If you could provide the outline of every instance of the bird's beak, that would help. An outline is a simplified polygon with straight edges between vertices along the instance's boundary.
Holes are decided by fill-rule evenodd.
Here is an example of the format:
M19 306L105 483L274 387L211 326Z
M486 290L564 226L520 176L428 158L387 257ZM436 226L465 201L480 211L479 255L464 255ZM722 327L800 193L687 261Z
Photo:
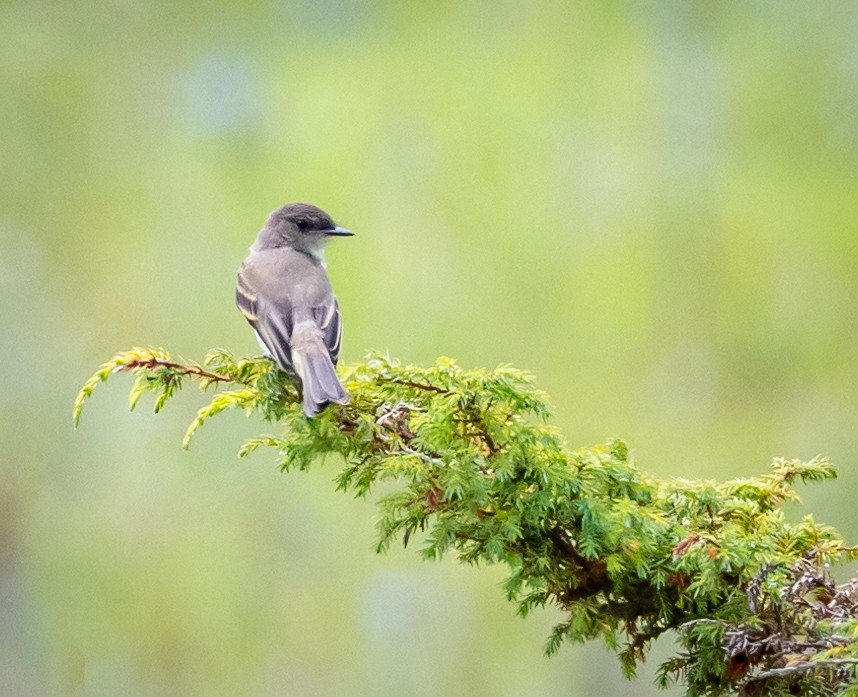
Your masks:
M347 229L340 226L336 226L335 228L323 231L325 235L330 236L352 236L355 234Z

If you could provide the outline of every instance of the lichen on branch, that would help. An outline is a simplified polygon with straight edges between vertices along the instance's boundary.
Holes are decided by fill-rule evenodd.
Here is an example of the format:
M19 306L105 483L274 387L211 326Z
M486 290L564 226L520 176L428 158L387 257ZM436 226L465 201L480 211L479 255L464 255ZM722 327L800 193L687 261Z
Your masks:
M584 448L570 448L550 425L548 401L529 374L504 365L491 371L466 370L445 357L428 367L410 366L377 353L339 371L352 402L333 406L313 420L304 416L296 387L265 358L235 358L224 350L213 350L202 363L172 359L163 349L134 349L111 358L85 385L74 404L75 423L96 385L119 372L135 375L130 400L132 409L146 391L154 394L156 412L189 380L204 390L224 388L199 410L185 436L184 446L209 417L234 407L278 424L276 433L247 441L238 452L243 457L262 446L274 449L282 470L305 470L328 454L340 456L342 464L335 481L338 489L365 497L379 481L393 481L393 492L379 497L378 551L396 542L419 544L424 558L438 558L451 551L463 562L506 565L505 593L523 615L546 604L561 608L564 617L548 638L547 651L553 653L566 641L579 642L600 638L618 653L625 674L631 677L656 637L675 631L681 650L661 665L658 683L683 682L689 695L801 695L858 694L854 664L858 661L858 594L851 583L837 588L829 578L828 567L858 557L833 529L809 517L790 523L782 505L797 498L794 483L835 478L835 470L824 457L807 461L776 459L765 475L728 481L660 479L638 470L625 443L619 440Z

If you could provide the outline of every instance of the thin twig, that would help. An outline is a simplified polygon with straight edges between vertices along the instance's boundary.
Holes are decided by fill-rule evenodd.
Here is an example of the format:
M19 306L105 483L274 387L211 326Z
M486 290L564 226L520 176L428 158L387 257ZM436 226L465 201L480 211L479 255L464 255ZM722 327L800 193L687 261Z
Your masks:
M398 445L401 450L428 463L436 465L444 465L443 459L423 453L406 445L415 437L404 421L407 414L413 411L426 411L421 408L402 401L376 419L376 424L399 436L399 441ZM386 442L391 440L383 434L378 434L380 438Z
M143 368L152 370L158 368L169 368L177 371L194 379L205 379L214 382L236 382L233 378L209 372L204 370L200 366L189 365L157 358L150 358L148 359L139 359L120 365L115 368L115 372L127 372Z
M776 677L783 677L824 667L831 667L851 665L858 665L858 658L843 658L839 659L826 659L814 661L806 661L800 662L781 668L775 668L763 671L750 678L747 682L754 682Z
M411 455L415 456L428 463L436 465L442 465L444 464L443 460L428 455L424 453L422 453L407 446L403 442L398 445L403 451Z
M390 379L386 382L408 386L420 390L433 392L441 394L450 394L452 390L450 390L434 385L407 380L395 379Z

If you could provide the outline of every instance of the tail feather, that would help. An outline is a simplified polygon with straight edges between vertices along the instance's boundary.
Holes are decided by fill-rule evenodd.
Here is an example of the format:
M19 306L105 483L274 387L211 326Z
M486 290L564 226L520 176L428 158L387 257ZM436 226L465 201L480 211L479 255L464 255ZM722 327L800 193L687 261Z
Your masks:
M301 366L300 370L302 382L304 411L307 416L312 417L320 413L331 403L347 404L350 397L339 381L329 354L326 350L311 350L293 351L293 358L295 363Z

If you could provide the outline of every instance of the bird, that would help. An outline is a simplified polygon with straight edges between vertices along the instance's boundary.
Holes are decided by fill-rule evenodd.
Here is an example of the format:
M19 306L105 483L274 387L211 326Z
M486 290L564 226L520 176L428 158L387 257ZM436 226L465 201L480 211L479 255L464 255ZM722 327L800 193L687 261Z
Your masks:
M275 364L297 382L302 394L303 412L310 418L317 416L332 403L347 404L351 398L338 379L335 369L340 353L342 326L339 305L327 274L324 253L327 243L334 237L353 236L351 231L337 225L327 213L311 203L293 201L270 213L238 271L235 298L238 308L256 332L257 340Z

